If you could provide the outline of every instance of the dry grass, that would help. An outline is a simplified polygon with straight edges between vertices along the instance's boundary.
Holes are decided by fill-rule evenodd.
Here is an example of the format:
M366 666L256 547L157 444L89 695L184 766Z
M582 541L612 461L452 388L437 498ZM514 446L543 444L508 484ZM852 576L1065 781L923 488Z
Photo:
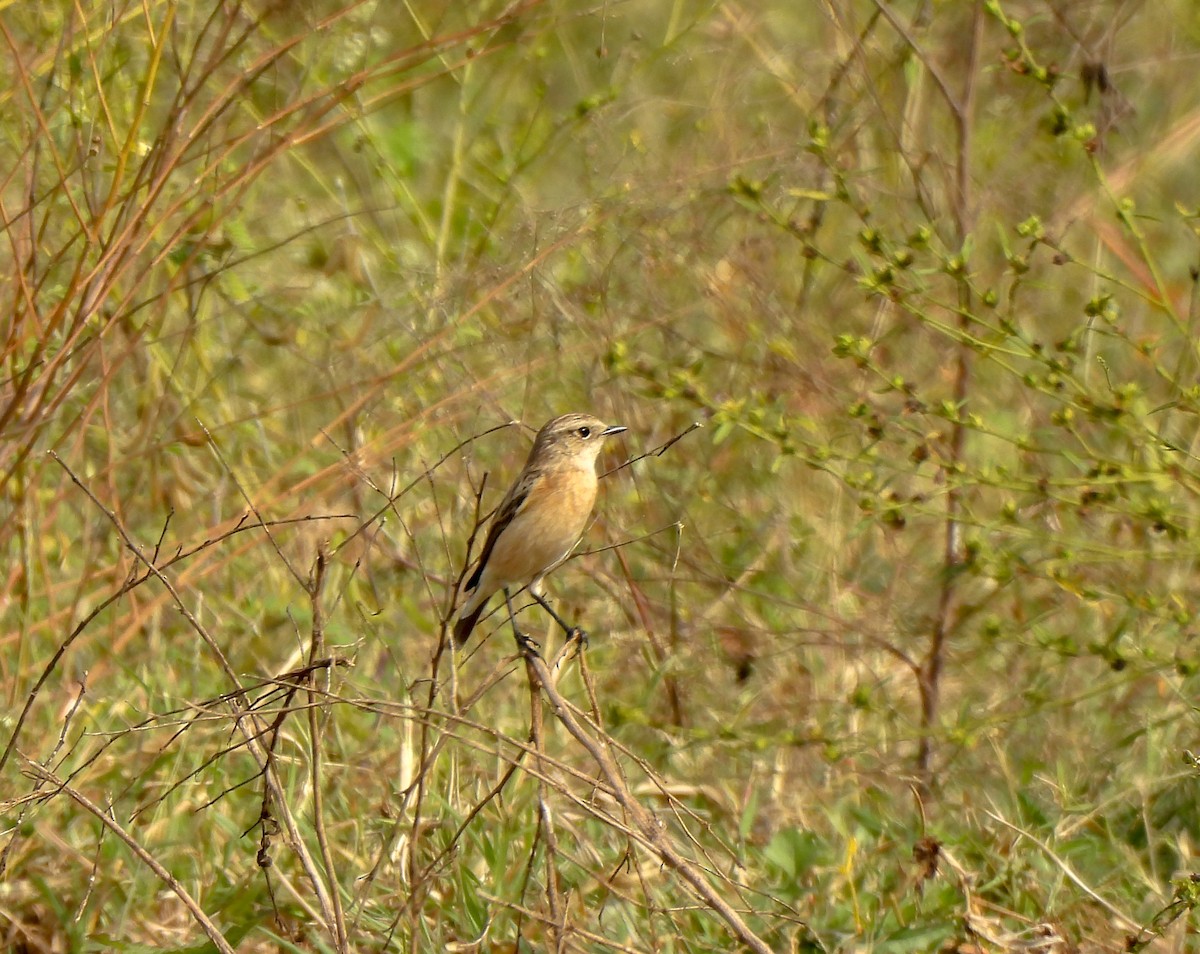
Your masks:
M11 950L727 950L1184 951L1195 934L1196 667L1195 238L1196 14L1189 5L1072 4L572 5L530 3L369 5L11 5L0 10L8 77L0 150L4 319L0 326L0 670L4 683L0 936ZM462 658L451 659L444 630L471 536L524 456L528 429L571 407L629 425L581 552L552 583L556 604L593 634L587 654L554 660L559 638L545 629L548 664L515 655L498 611Z

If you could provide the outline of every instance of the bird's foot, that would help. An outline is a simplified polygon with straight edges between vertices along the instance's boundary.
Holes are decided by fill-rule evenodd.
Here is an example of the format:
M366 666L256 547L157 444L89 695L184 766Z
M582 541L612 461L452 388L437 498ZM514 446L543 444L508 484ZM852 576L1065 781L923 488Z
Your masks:
M589 637L587 632L578 626L570 628L567 632L565 640L569 643L574 642L578 643L579 648L586 648L589 644Z
M518 650L522 656L536 657L540 655L541 648L540 643L522 632L514 630L514 637Z

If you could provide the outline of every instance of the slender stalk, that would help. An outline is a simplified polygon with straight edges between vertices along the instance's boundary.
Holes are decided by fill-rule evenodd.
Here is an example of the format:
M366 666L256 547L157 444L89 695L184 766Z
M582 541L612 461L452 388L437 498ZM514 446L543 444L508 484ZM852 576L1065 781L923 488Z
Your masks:
M535 652L527 651L523 653L530 682L538 686L549 701L561 723L592 759L623 810L632 821L634 830L640 841L654 853L663 865L677 874L703 902L722 918L738 941L757 954L771 954L771 948L750 928L741 915L709 881L700 868L679 852L668 832L631 791L620 768L601 741L590 734L575 717L573 709L558 691L555 677L545 661Z
M176 878L122 826L109 813L82 793L33 760L22 757L25 767L40 780L54 786L56 790L64 793L83 808L111 832L177 896L221 954L235 954L234 948L227 942L219 928L206 914L199 904Z
M920 727L916 766L919 793L927 797L933 785L933 752L939 714L941 679L945 661L946 646L953 624L960 568L963 560L961 511L962 505L961 490L955 482L965 455L967 408L970 390L973 354L965 342L971 319L972 297L965 261L958 279L958 319L959 343L955 348L952 393L956 416L951 428L941 577L935 614L927 651L919 667ZM985 13L984 0L979 0L974 9L971 40L962 92L956 97L941 74L932 70L936 87L941 91L953 116L956 133L956 162L952 204L957 246L962 250L973 227L971 183L973 118Z
M313 616L312 621L307 695L311 753L310 769L313 794L313 822L326 876L333 915L333 929L335 947L339 951L349 951L344 912L333 853L325 823L323 757L322 741L326 711L325 702L312 686L317 673L317 665L325 651L324 629L325 619L323 596L328 560L326 549L321 545L318 550L312 576L308 586Z

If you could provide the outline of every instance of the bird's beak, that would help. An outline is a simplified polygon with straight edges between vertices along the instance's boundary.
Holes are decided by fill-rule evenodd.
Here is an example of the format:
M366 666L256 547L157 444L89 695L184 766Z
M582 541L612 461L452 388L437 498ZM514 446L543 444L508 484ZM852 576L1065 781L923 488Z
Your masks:
M601 436L611 436L626 431L628 428L624 426L617 426L615 425L606 427Z

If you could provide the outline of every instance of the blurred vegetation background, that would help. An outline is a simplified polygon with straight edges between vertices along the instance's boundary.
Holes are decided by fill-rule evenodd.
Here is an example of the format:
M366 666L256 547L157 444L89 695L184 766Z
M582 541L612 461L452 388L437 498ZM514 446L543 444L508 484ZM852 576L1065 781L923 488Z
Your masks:
M1200 8L1183 0L711 2L96 2L0 3L5 75L0 116L0 538L1 744L0 936L8 950L1189 951L1196 944L1198 602L1197 315ZM631 429L610 450L595 523L550 588L558 606L592 633L586 659L567 662L558 684L625 775L616 783L550 713L530 746L535 688L495 613L453 661L444 634L472 533L522 464L533 428L564 410L588 410ZM631 822L626 793L655 815L662 834L743 919L741 930ZM522 617L551 653L559 636L526 608Z

